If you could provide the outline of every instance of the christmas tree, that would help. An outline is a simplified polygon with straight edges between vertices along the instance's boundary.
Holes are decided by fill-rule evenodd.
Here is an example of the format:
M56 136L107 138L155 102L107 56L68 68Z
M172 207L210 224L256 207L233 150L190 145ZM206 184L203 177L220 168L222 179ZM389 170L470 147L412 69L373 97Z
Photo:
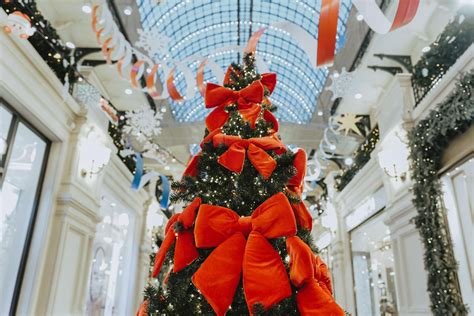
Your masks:
M278 123L272 113L275 109L268 99L276 85L276 74L258 74L255 65L255 55L246 53L242 65L232 63L227 72L223 86L209 83L206 88L205 103L207 108L214 108L206 120L206 132L201 145L201 152L191 159L180 182L173 183L173 202L183 201L188 205L182 212L171 217L165 230L165 237L154 259L152 278L159 278L149 283L144 292L144 301L137 315L346 315L334 301L328 269L318 256L310 236L312 219L301 198L303 178L306 171L306 154L302 149L292 154L277 137Z

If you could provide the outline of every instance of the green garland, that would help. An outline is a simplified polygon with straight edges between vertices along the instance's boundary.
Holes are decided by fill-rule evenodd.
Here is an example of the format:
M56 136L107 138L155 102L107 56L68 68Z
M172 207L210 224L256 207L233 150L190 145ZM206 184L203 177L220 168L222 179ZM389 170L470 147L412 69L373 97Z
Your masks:
M343 170L341 175L335 177L336 182L335 187L337 191L342 191L349 183L355 176L365 165L370 159L372 151L374 150L377 143L379 139L379 129L377 125L369 134L365 140L354 153L353 164L348 168Z
M19 11L29 16L32 24L37 30L28 40L43 59L53 71L59 80L64 84L66 75L67 75L71 88L76 79L74 66L70 63L69 59L71 55L71 50L64 45L56 30L46 18L40 12L35 1L14 1L7 3L3 3L1 6L8 15L15 11Z
M412 81L414 85L427 88L431 87L433 83L443 75L469 47L474 41L474 6L466 5L459 9L458 12L451 21L438 36L436 40L429 45L429 50L421 56L420 60L414 65Z
M445 149L454 137L461 134L473 125L474 119L474 104L473 95L474 69L467 73L462 75L456 87L437 109L432 111L427 118L418 123L408 135L409 140L412 178L414 182L412 190L414 195L413 202L418 212L414 220L416 226L420 233L425 250L424 257L425 268L428 273L428 291L430 296L432 312L436 315L467 315L466 307L463 303L461 294L459 290L457 275L457 265L447 226L442 200L442 191L438 173L441 167L441 158Z

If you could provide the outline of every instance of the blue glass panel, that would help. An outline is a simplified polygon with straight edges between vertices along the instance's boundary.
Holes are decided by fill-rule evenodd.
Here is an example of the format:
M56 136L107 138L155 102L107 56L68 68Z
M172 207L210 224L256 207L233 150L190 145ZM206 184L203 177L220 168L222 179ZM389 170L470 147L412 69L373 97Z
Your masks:
M250 35L261 27L277 21L290 21L298 25L311 34L317 33L321 0L259 0L240 0L240 8L236 0L167 0L157 6L156 0L137 0L143 28L155 27L163 34L170 38L170 54L166 56L155 56L161 60L182 60L192 55L208 56L219 48L231 45L245 45ZM307 56L293 39L276 30L268 29L259 42L257 54L269 64L269 70L278 74L277 86L270 100L278 106L277 117L281 122L304 123L310 121L317 107L317 100L329 72L325 67L316 69L312 67ZM182 104L170 101L174 118L180 122L191 122L204 120L209 111L204 106L202 97L197 92L195 97ZM340 5L336 49L339 50L344 44L345 25L351 8L351 0L343 0ZM240 55L234 51L228 51L221 54L211 56L213 60L224 69L233 62L239 61ZM184 95L186 84L183 75L178 72L175 79L177 89ZM204 74L205 82L216 80L208 68ZM189 68L196 74L198 62L188 63Z

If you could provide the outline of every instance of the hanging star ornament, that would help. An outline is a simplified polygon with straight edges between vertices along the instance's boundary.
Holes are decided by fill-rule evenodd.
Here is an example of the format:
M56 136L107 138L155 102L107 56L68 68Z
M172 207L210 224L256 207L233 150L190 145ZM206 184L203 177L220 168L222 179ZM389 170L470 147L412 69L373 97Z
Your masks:
M337 123L339 123L339 125L336 131L340 131L344 130L346 136L351 130L357 134L361 136L362 136L362 134L356 124L361 120L362 120L362 116L356 116L355 114L351 113L340 114L336 119Z
M168 46L170 39L161 33L159 32L157 28L152 27L151 29L145 30L141 29L137 29L138 34L140 38L135 42L135 46L142 48L151 56L149 57L164 56L169 53Z
M340 72L334 71L330 76L331 80L331 84L325 90L332 92L331 100L333 101L339 98L343 97L347 95L351 92L353 88L354 78L354 72L347 72L345 67L343 67Z

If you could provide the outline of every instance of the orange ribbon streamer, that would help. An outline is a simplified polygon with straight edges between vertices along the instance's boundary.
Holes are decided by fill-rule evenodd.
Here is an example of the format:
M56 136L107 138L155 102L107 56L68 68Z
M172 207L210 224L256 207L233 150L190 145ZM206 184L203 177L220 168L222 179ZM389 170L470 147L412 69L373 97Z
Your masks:
M145 62L144 60L138 60L132 67L131 71L131 75L130 77L131 79L131 83L132 87L137 88L138 88L138 80L137 82L138 73L141 72L140 77L143 75L143 71L140 71L140 70L143 66Z
M197 71L196 79L196 83L199 91L202 96L204 97L206 92L206 86L204 83L204 72L207 59L204 59L200 64Z
M152 68L146 80L146 85L147 91L152 98L156 98L160 97L161 94L157 92L156 83L156 76L157 78L157 75L159 80L159 76L157 73L159 65L155 64Z
M241 90L237 91L212 83L206 84L205 99L206 108L216 108L210 113L206 119L206 125L209 131L212 131L223 126L229 117L229 113L226 111L225 107L232 104L237 104L237 108L244 119L250 122L252 128L254 128L257 119L261 111L260 103L264 100L264 92L265 86L271 93L276 85L276 74L263 74L262 79L254 82L250 85ZM267 109L264 114L271 122L277 121ZM228 71L224 83L229 80Z
M174 74L176 70L176 66L174 67L173 67L169 74L166 82L169 95L174 101L179 102L184 100L184 98L178 91L174 83Z
M267 28L266 27L262 27L264 28L261 28L257 31L253 33L251 37L249 39L246 47L245 52L250 53L256 52L257 45L262 35L263 35Z
M275 153L280 154L286 151L285 147L277 137L275 134L271 136L257 138L243 139L241 137L232 135L227 135L220 133L216 133L212 138L214 148L222 144L228 147L227 151L218 157L218 163L231 171L238 173L242 172L246 156L258 172L266 179L272 174L278 163L264 150L273 150Z
M154 266L153 277L157 277L164 262L167 252L176 240L176 244L174 254L174 262L173 271L178 272L194 261L199 256L194 241L194 237L192 227L194 223L196 212L201 203L201 199L196 197L193 202L184 209L182 213L173 215L168 222L165 231L165 238L161 246L156 255ZM175 231L174 225L178 222L182 223L183 230L179 231Z
M193 276L192 281L213 308L218 316L224 315L231 304L243 271L243 286L248 307L251 315L254 304L261 303L266 309L285 298L291 296L291 289L286 271L280 256L271 245L267 239L296 235L296 222L288 200L283 193L277 193L265 201L254 211L250 217L241 217L236 213L228 208L204 204L200 206L196 220L194 233L197 247L202 248L216 248L207 258Z
M290 257L290 280L298 289L296 300L297 300L298 309L301 315L321 315L344 316L345 312L337 305L332 296L332 291L331 280L329 275L329 271L327 267L320 258L314 255L308 245L303 242L298 236L292 236L286 239L287 250Z
M412 20L416 14L419 4L419 0L400 0L398 4L396 15L390 30L391 31L395 30L407 24L412 21Z
M318 29L318 36L317 59L317 66L321 66L332 63L334 59L335 51L337 28L338 17L339 7L339 0L323 0L321 6Z

